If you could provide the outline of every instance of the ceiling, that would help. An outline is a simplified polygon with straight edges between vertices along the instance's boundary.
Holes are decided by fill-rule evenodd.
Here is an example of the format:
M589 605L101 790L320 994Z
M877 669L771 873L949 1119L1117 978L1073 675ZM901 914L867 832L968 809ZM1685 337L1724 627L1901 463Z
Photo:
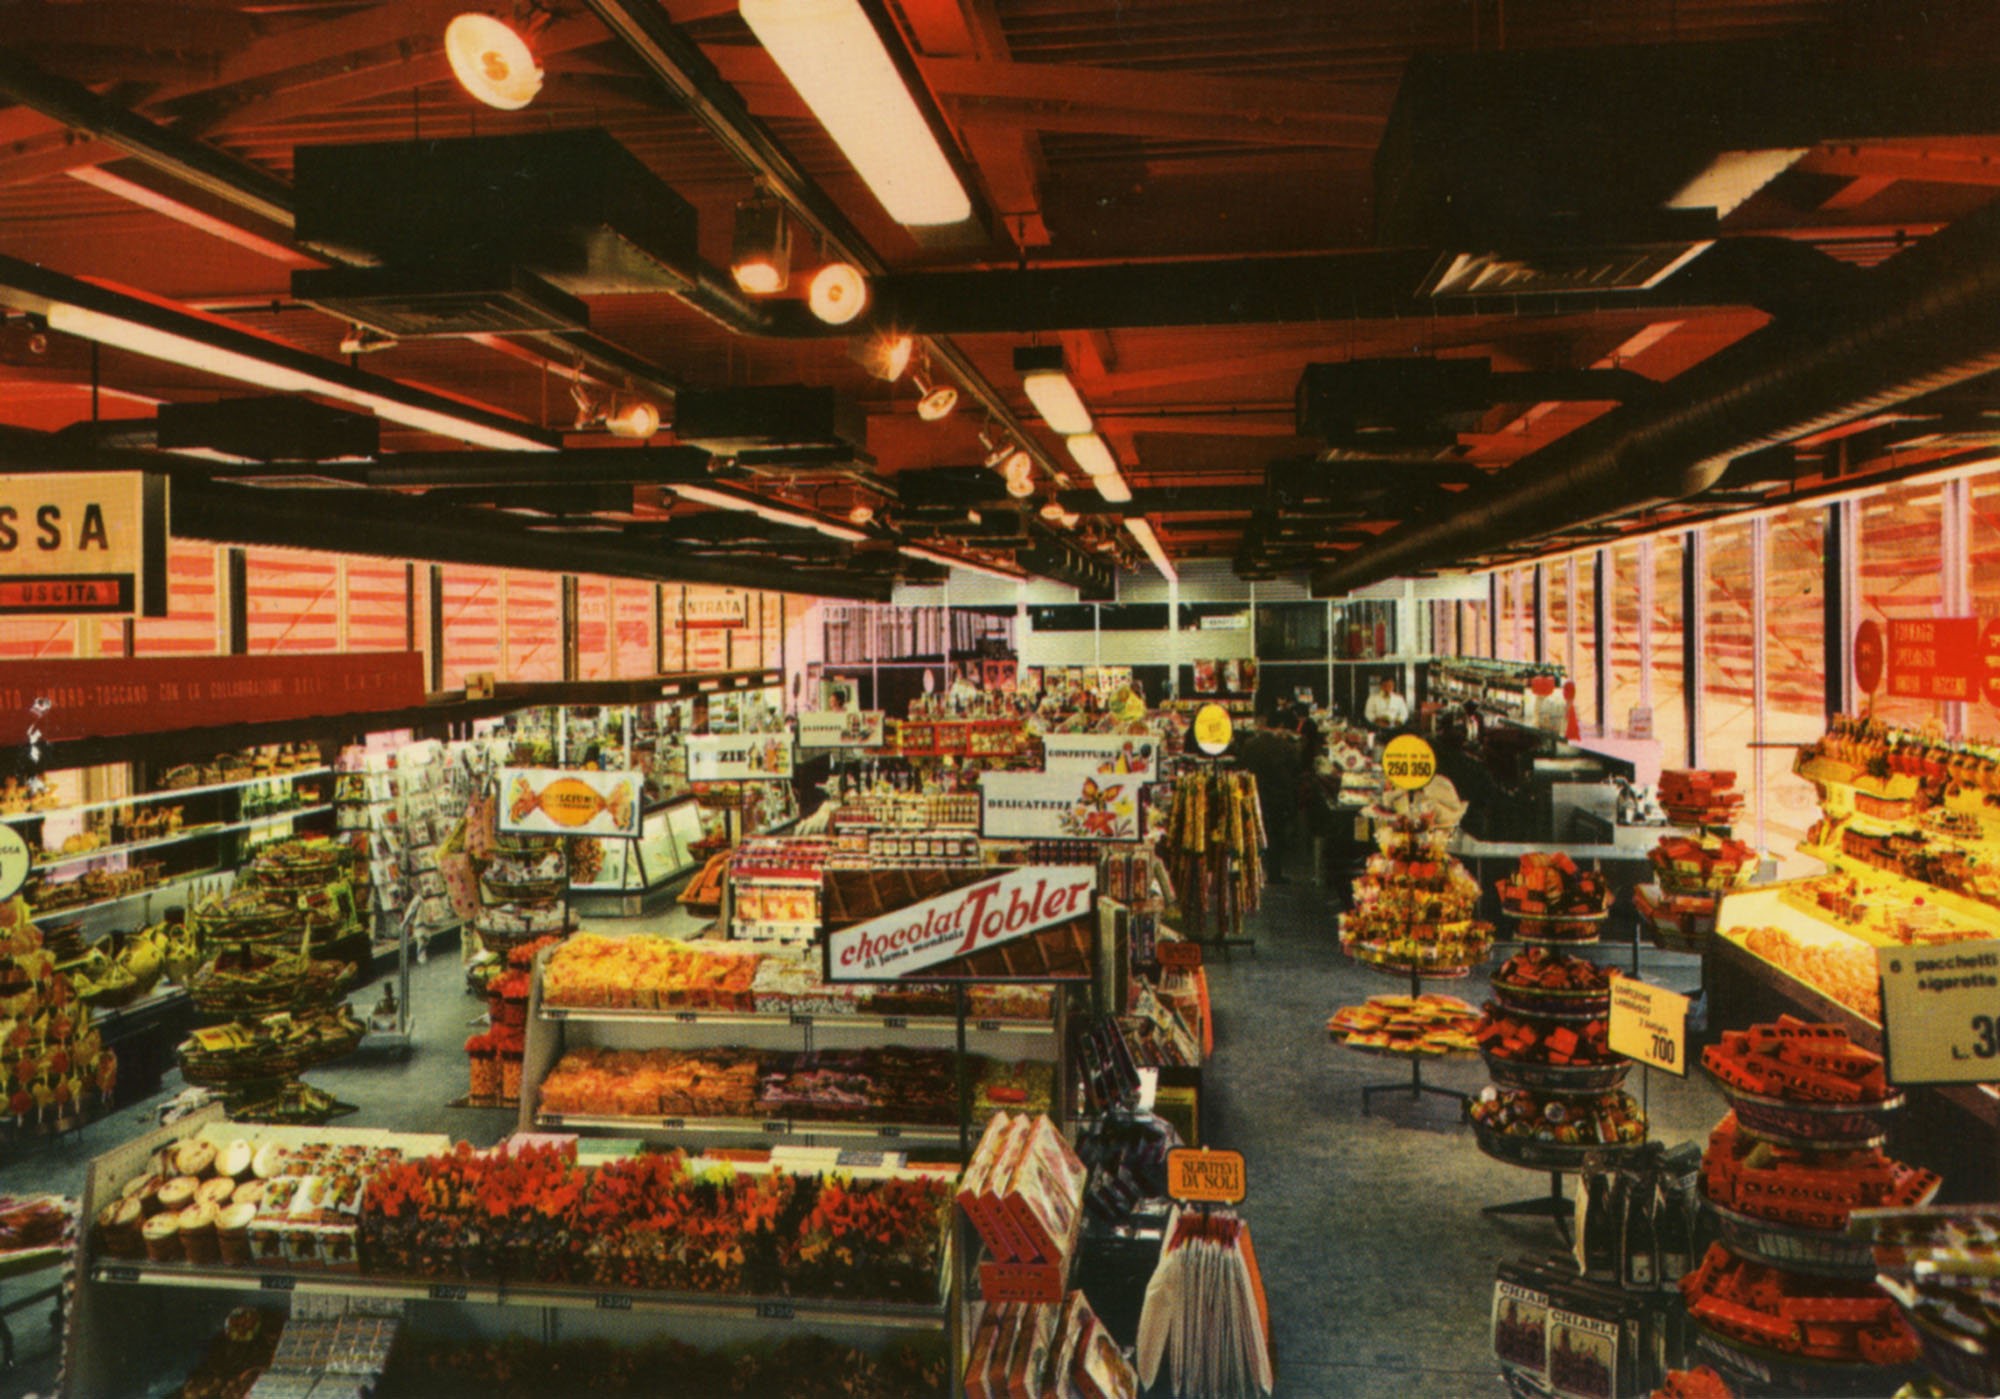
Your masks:
M1308 572L1317 591L1483 564L1990 454L2000 423L2000 213L2000 11L1976 0L1913 6L1891 0L1120 0L868 0L913 67L974 199L967 225L918 237L889 218L738 15L735 0L581 0L496 10L529 30L545 85L518 113L478 105L452 79L441 36L466 0L0 0L0 396L0 448L13 469L144 463L176 476L176 533L883 597L893 580L939 577L936 554L1105 590L1111 567L1150 568L1126 518L1147 520L1170 558L1224 557L1251 576ZM315 419L240 404L244 420L295 445L228 461L163 453L158 407L256 398L269 390L47 324L71 278L106 294L313 357L350 376ZM433 291L465 260L547 274L545 224L596 220L612 189L636 202L615 275L566 281L583 312L544 328L405 338L350 356L352 295L378 273ZM370 226L424 200L387 175L332 202L305 147L401 144L422 182L481 167L460 140L548 139L599 131L487 207L444 201L474 232L431 233L366 269L325 229ZM953 416L924 422L912 378L875 380L799 305L806 273L836 252L873 275L870 331L915 333L918 373L961 390ZM1136 497L1105 502L1027 402L1014 352L1055 345ZM788 206L796 275L776 306L740 296L727 277L737 205L764 187ZM359 449L332 427L386 392L406 403L471 405L557 452L463 443L386 412ZM597 409L647 398L666 424L646 445L577 425L576 387ZM1034 454L1036 495L1014 500L982 459L1012 437ZM800 422L773 399L712 392L789 385L831 390ZM779 506L761 515L676 493L677 484ZM1462 254L1493 274L1473 288L1446 275ZM691 241L672 245L674 195L692 211ZM1485 362L1470 378L1428 373L1434 360Z

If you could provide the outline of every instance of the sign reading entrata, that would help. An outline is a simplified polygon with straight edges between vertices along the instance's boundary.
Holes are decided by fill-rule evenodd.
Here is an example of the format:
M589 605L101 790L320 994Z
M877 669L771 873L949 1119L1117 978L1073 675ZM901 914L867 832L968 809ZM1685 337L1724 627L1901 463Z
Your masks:
M781 733L694 736L686 740L689 781L694 782L757 780L764 781L790 779L793 767L793 751L789 735Z
M1607 1041L1613 1052L1685 1077L1687 1072L1685 1044L1689 997L1625 977L1613 979Z
M1056 772L989 772L981 774L981 835L993 839L1135 840L1139 838L1139 777L1099 777L1074 769Z
M1095 866L1026 866L827 933L826 978L829 982L897 980L915 976L932 967L1031 936L1044 929L1081 918L1090 912L1097 881Z
M39 661L5 668L0 680L0 743L25 743L33 726L44 742L401 709L421 705L425 699L422 657L414 651L312 655ZM45 699L48 711L36 718L32 707Z
M1900 1085L1958 1082L1989 1082L2000 1078L2000 941L1981 941L1930 947L1892 947L1878 950L1888 1079Z
M643 805L640 773L633 771L596 772L583 770L502 768L499 775L502 801L497 824L501 831L514 833L580 835L634 838L640 836Z
M728 593L719 595L687 595L684 602L685 627L689 630L736 630L748 626L748 597L744 594Z
M1044 767L1049 772L1078 771L1100 776L1129 776L1133 782L1150 783L1158 781L1159 744L1153 737L1107 734L1047 734L1043 738Z
M1171 1198L1182 1201L1229 1203L1234 1204L1242 1201L1247 1193L1244 1158L1239 1152L1225 1150L1177 1148L1168 1153L1168 1193Z
M165 477L139 472L0 475L0 615L130 615L146 603L148 615L165 615L167 492Z
M1392 739L1385 748L1383 758L1385 775L1390 784L1402 790L1413 791L1427 786L1435 776L1436 764L1434 751L1429 743L1416 735L1404 734Z
M798 743L803 750L853 747L878 748L884 743L884 713L878 710L865 711L827 710L803 713L799 716Z

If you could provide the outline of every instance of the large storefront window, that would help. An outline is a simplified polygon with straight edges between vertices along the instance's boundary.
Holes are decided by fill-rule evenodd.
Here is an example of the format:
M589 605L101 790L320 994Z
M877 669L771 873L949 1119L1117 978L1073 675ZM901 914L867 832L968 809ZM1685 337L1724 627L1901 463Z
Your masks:
M1764 742L1778 745L1810 743L1825 730L1825 507L1800 506L1775 514L1766 523ZM1781 874L1801 875L1818 871L1819 863L1796 855L1795 848L1819 813L1814 786L1792 774L1794 749L1781 746L1760 750L1764 776L1763 832L1767 848L1779 857Z
M1609 550L1607 556L1607 634L1609 677L1607 696L1608 713L1602 718L1606 733L1627 731L1631 710L1641 702L1641 639L1644 621L1641 615L1639 578L1641 551L1638 544L1623 544Z
M1650 619L1653 730L1662 746L1662 763L1665 768L1684 767L1689 759L1684 687L1682 574L1685 549L1681 534L1666 534L1653 538L1652 607Z
M1571 620L1568 605L1568 594L1572 563L1570 557L1547 563L1543 575L1547 627L1543 657L1548 664L1564 667L1568 677Z
M442 571L441 601L443 628L442 689L463 689L467 673L500 670L501 657L500 626L503 573L498 571L449 566Z
M1706 532L1707 564L1700 591L1704 613L1703 649L1700 682L1702 686L1702 766L1736 773L1738 790L1746 794L1746 812L1754 826L1756 815L1752 763L1755 756L1754 657L1753 530L1749 524L1711 526Z
M1571 627L1575 642L1575 664L1570 678L1575 682L1575 701L1580 729L1602 734L1606 719L1598 710L1597 687L1598 662L1596 628L1597 617L1595 554L1572 559L1575 605L1571 612Z
M511 571L504 575L503 679L512 682L548 682L563 680L562 585L561 575Z
M1943 491L1939 485L1892 486L1861 501L1858 620L1875 620L1884 625L1897 618L1937 617L1942 611L1942 533ZM1885 687L1875 703L1875 715L1888 723L1918 728L1943 716L1939 700L1894 697Z

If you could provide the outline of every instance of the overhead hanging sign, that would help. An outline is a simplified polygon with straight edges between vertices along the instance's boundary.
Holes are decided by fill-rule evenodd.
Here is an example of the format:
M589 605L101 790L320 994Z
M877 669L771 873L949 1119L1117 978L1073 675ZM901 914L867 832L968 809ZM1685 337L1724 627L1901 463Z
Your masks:
M1878 950L1888 1079L1900 1085L1958 1082L1989 1082L2000 1078L2000 941L1981 941L1930 947L1893 947Z
M1043 737L1044 769L1050 773L1076 771L1102 776L1127 777L1138 784L1158 781L1159 742L1151 736L1100 734L1048 734Z
M502 799L497 822L499 830L512 833L579 835L636 838L640 835L643 807L641 774L634 770L604 772L566 769L502 768L499 774Z
M878 710L828 710L803 713L798 717L798 744L801 749L878 748L884 744L884 713Z
M1139 780L1135 777L1099 777L1073 769L1055 772L988 772L981 774L981 835L994 839L1028 839L1116 841L1139 839Z
M83 615L166 615L167 485L165 476L140 472L0 474L0 616Z
M948 964L972 958L967 977L980 980L1089 975L1088 934L1067 926L1088 920L1096 887L1095 866L1039 866L1018 867L827 932L825 978L829 983L894 981L919 976L936 980ZM1061 927L1061 959L1038 947L1041 965L999 966L983 971L978 964L991 953ZM837 896L827 901L829 908L844 902Z
M1981 623L1978 618L1962 617L1891 618L1888 625L1887 692L1897 697L1955 701L1975 700L1984 692L1985 670Z
M1609 1048L1616 1053L1685 1077L1687 1073L1685 1045L1689 997L1627 977L1612 980L1608 1032Z
M1886 661L1885 647L1879 623L1871 619L1861 623L1855 634L1853 652L1853 669L1855 682L1862 694L1871 696L1881 687Z
M361 652L340 654L41 661L0 668L0 743L28 742L31 730L44 742L392 710L421 706L425 697L423 659L417 652Z
M691 592L684 599L684 626L690 630L733 630L748 626L748 595L732 593L698 595Z
M764 781L789 779L793 769L793 752L789 736L781 733L697 736L687 739L688 777L691 782L759 780Z

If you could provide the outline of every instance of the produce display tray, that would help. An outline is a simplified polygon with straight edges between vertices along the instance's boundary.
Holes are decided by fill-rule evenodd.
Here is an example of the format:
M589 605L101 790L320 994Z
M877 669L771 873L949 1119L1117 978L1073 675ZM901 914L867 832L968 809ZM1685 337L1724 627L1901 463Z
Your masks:
M1496 1001L1512 1014L1524 1017L1584 1021L1603 1018L1608 1015L1611 997L1609 991L1547 991L1521 987L1514 983L1501 981L1497 976L1490 982Z
M1903 1106L1907 1098L1899 1091L1874 1103L1807 1103L1769 1097L1741 1090L1710 1073L1710 1077L1735 1111L1740 1126L1751 1134L1789 1145L1797 1144L1809 1147L1857 1146L1886 1136L1888 1116Z
M1470 1060L1477 1057L1476 1051L1453 1049L1418 1049L1414 1047L1389 1047L1351 1044L1329 1035L1336 1047L1371 1057L1408 1061L1429 1062Z

